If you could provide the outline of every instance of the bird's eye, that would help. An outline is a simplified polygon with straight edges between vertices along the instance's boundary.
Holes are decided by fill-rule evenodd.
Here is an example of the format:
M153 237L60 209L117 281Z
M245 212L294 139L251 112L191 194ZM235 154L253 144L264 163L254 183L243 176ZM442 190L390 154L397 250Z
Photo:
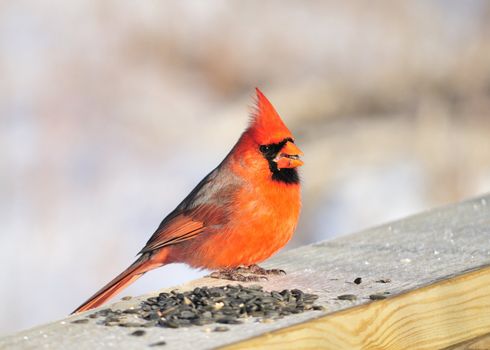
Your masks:
M266 145L261 145L259 148L262 153L266 153L270 150L270 146Z

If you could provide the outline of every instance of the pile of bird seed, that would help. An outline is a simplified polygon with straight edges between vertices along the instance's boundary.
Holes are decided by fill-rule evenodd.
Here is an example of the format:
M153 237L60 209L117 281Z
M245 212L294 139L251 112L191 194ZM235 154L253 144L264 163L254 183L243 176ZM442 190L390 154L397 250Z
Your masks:
M155 297L151 297L143 301L138 308L123 310L116 310L104 309L88 316L91 318L104 317L100 323L109 326L138 327L148 327L159 326L173 328L204 325L213 323L228 324L238 324L243 323L243 318L254 317L261 321L275 320L291 314L295 314L310 310L325 310L321 305L314 305L317 295L305 293L298 289L268 292L263 290L261 286L228 285L219 287L198 287L191 291L182 292L174 290L169 293L164 292Z

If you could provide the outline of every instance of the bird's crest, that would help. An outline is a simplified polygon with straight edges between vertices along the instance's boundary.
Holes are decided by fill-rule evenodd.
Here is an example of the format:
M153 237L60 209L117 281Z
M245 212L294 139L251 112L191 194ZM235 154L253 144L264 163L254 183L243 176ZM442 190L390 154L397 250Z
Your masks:
M251 122L246 132L250 134L257 143L265 145L280 142L287 138L293 138L291 133L282 120L270 102L260 90L256 87L256 93L257 97L256 104L252 117Z

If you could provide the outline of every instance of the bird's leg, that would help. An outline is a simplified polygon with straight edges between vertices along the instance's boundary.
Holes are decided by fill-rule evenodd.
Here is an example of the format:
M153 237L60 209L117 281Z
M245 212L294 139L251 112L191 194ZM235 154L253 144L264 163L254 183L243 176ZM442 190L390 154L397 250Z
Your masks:
M208 276L212 278L231 280L231 281L250 282L258 282L263 280L267 280L267 277L263 276L245 275L242 274L240 268L233 269L223 269L213 272Z
M281 269L265 269L255 264L246 267L242 267L238 268L238 271L243 272L250 273L252 274L265 276L266 275L286 275L285 271Z

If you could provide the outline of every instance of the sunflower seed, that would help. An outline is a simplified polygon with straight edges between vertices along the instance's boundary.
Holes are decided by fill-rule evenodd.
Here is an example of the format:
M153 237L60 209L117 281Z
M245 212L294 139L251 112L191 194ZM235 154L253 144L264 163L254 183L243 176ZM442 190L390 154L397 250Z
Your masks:
M229 330L229 328L225 326L218 326L214 328L213 331L214 332L225 332Z
M84 324L89 322L89 320L87 319L76 319L78 320L71 321L71 323L76 324Z
M371 294L373 295L369 295L369 299L374 300L382 300L387 298L387 296L382 294Z
M226 285L219 287L197 287L190 291L173 290L169 293L163 292L158 295L146 299L137 307L125 310L118 310L104 309L87 316L91 318L104 317L99 324L110 326L131 327L152 327L157 326L169 328L200 326L215 323L231 325L243 323L244 318L255 317L259 321L269 322L288 315L300 313L310 310L326 310L323 306L313 304L318 299L318 295L306 293L298 289L266 292L261 286ZM226 331L229 327L219 326L213 331Z
M142 336L146 334L146 331L142 330L137 330L131 333L130 334L130 335L135 336Z
M166 343L165 341L159 341L151 344L149 344L149 347L163 346L167 344Z

